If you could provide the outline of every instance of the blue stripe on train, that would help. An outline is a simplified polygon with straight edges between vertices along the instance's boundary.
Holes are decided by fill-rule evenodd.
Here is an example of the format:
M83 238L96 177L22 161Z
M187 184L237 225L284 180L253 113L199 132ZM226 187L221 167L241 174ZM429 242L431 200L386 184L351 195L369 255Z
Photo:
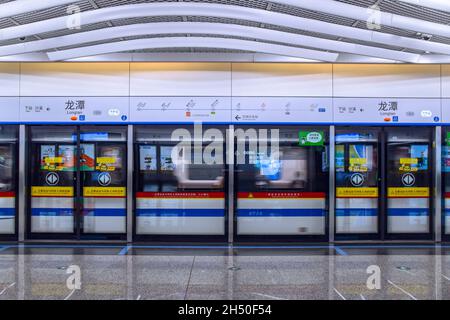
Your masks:
M446 217L450 217L450 207L449 209L445 209L445 215Z
M136 215L140 217L225 217L225 209L136 209Z
M8 217L15 216L15 208L0 208L0 217Z
M322 209L238 209L237 212L238 217L325 217L326 211Z
M429 216L429 209L425 208L390 208L392 209L388 209L388 216Z
M112 208L104 209L99 209L95 208L97 209L84 209L82 213L86 216L108 217L125 217L126 215L126 209L110 209Z
M67 209L45 208L33 208L32 211L32 216L42 216L40 217L48 216L53 217L70 216L74 216L74 209ZM106 217L113 216L126 217L126 209L95 209L91 210L87 209L88 210L83 210L83 214L87 216Z
M378 209L368 208L352 208L350 209L336 209L336 216L339 217L350 217L348 216L356 217L360 217L369 216L373 217L378 215Z

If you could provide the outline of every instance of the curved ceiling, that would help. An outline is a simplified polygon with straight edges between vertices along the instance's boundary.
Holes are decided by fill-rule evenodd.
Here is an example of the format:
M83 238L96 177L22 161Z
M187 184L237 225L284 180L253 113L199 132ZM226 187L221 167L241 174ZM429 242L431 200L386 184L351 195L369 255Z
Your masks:
M0 0L0 61L44 61L67 60L99 61L126 60L144 60L191 61L194 55L200 60L207 54L208 60L226 61L245 60L284 61L366 62L424 63L450 63L450 10L447 0L235 0L186 0L182 1L140 0L84 0L80 1L62 0Z

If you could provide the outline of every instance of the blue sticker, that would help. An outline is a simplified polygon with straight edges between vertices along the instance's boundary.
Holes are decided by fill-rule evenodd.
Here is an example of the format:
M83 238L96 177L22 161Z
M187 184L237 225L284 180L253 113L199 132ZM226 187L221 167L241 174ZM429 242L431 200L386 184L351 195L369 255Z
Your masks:
M326 112L326 108L319 108L318 111L322 113Z
M398 122L399 120L398 116L393 116L393 122Z
M440 118L436 116L435 118L434 116L434 121L437 122L441 121L440 120Z
M124 115L121 117L122 121L126 121L127 120L127 116L125 115Z
M86 119L85 115L80 115L79 118L80 121L85 121Z

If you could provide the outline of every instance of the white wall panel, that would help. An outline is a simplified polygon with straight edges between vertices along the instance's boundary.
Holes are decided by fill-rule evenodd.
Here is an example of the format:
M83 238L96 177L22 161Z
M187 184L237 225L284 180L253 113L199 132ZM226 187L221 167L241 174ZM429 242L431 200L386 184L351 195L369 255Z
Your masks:
M0 63L0 96L19 96L20 70L20 63Z
M129 63L22 63L21 92L21 96L129 96Z
M442 65L442 97L449 98L450 98L450 65Z
M131 70L130 81L131 86L130 90L131 96L231 96L231 64L227 63L131 63L130 70Z
M418 97L439 98L441 93L440 78L440 65L434 65L340 65L338 64L334 66L334 97Z
M241 64L233 64L233 96L332 96L332 64L279 64L275 63L259 64L243 63Z

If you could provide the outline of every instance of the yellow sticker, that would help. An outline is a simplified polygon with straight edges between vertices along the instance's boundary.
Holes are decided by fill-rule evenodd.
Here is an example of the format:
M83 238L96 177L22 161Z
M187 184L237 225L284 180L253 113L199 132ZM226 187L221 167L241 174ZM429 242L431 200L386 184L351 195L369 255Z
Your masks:
M45 157L44 160L45 163L48 164L59 164L63 163L63 158L61 157Z
M116 158L112 157L99 157L96 160L98 165L99 164L115 164L116 162Z
M31 192L32 196L35 197L73 197L74 195L74 188L72 187L54 186L56 187L44 186L33 186Z
M365 158L350 158L349 161L350 165L363 165L367 164L367 159Z
M430 191L428 187L392 187L388 188L388 197L398 198L399 197L429 197Z
M400 172L417 172L418 170L418 168L416 167L412 167L408 165L402 165L399 169Z
M336 196L339 198L374 198L378 197L378 188L374 187L360 187L362 188L354 187L339 187L337 188L336 189Z
M416 158L400 158L400 164L406 164L410 165L413 164L418 164L418 159Z
M126 195L126 188L124 187L84 187L83 193L85 197L125 197Z
M368 172L368 168L363 166L355 165L351 165L353 166L349 166L349 172Z

